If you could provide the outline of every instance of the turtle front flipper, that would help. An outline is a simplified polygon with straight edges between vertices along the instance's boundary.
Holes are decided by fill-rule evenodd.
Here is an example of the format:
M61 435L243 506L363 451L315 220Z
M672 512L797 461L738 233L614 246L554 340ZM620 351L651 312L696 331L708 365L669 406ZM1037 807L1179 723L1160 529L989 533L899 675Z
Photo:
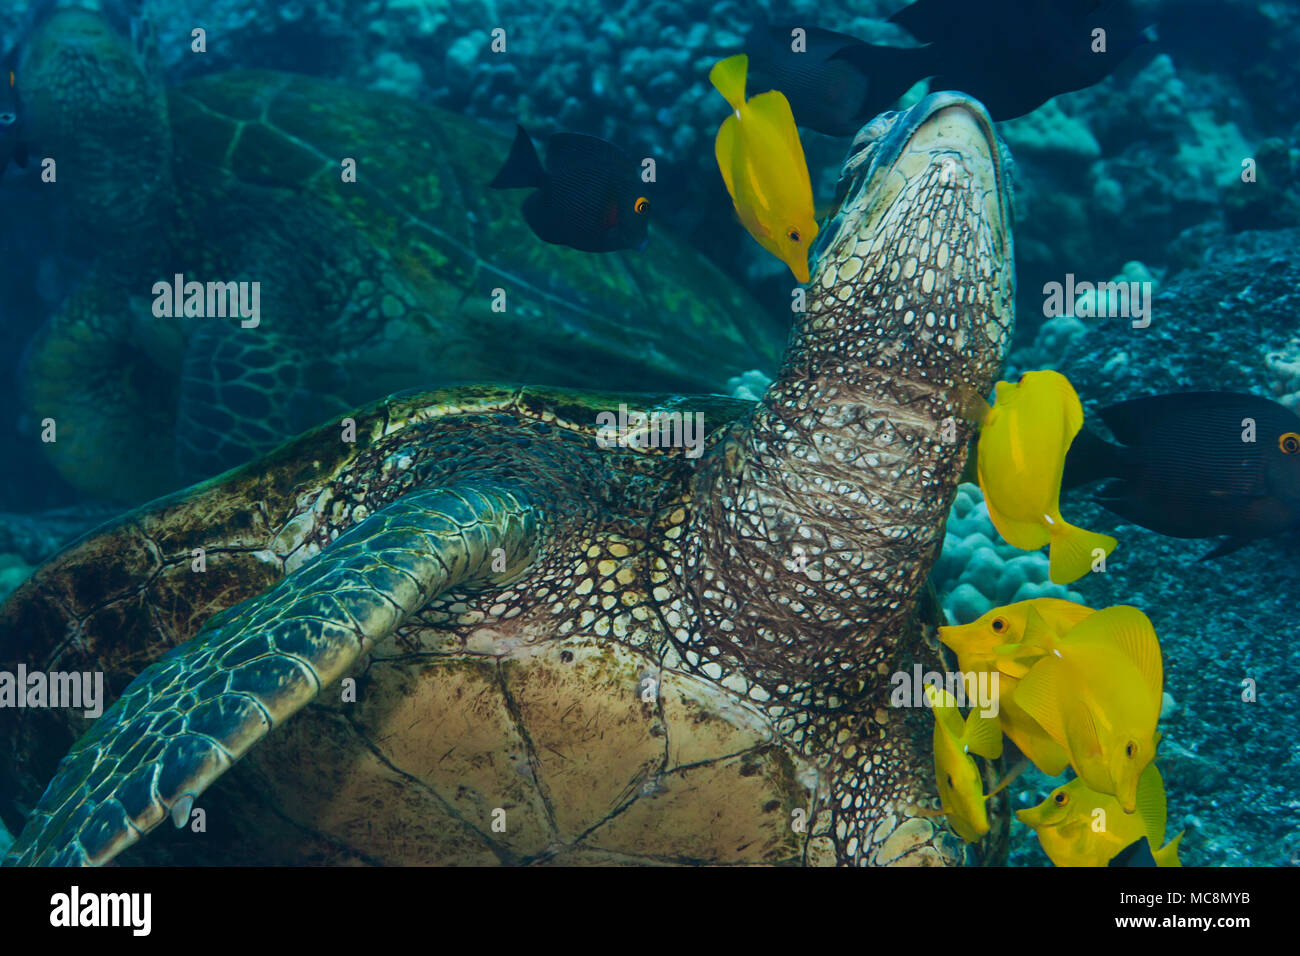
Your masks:
M360 656L438 594L470 582L509 579L534 560L538 520L525 491L502 486L465 485L417 491L376 512L275 587L210 619L193 641L175 649L144 671L69 752L5 861L12 865L98 865L106 863L172 814L184 822L194 799L273 728L292 716L353 666Z

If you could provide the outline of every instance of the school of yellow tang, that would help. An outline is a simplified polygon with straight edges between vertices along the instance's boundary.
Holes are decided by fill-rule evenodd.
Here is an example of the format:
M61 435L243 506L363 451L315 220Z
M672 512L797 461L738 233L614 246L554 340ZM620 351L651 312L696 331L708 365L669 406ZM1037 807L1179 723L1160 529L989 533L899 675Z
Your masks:
M1002 742L991 742L988 724L996 724L1034 766L1053 777L1072 766L1077 777L1055 790L1041 806L1017 812L1018 819L1035 829L1048 857L1059 866L1104 866L1132 844L1146 837L1156 866L1178 866L1178 838L1164 846L1165 791L1154 761L1160 736L1157 729L1163 686L1163 668L1159 642L1149 619L1136 607L1118 606L1097 610L1059 599L1040 598L996 608L972 623L940 628L939 639L956 654L962 674L987 674L998 716L988 718L974 706L964 723L953 696L926 686L926 699L935 712L935 767L942 808L959 837L974 843L989 829L982 780L971 753L995 760Z
M1139 608L1120 606L1097 611L1065 600L1041 598L994 609L973 623L940 628L940 639L955 652L963 675L992 675L998 717L987 716L976 706L963 718L953 694L927 685L924 696L934 713L935 770L942 811L959 837L973 844L990 831L982 776L974 758L998 759L1004 733L1033 765L1054 778L1071 766L1078 776L1055 790L1041 806L1017 812L1020 820L1033 828L1050 859L1059 866L1104 866L1145 837L1156 866L1178 866L1178 837L1162 847L1166 822L1164 782L1154 764L1164 674L1159 643L1151 623ZM972 421L979 427L975 472L993 525L1008 543L1025 551L1049 547L1049 579L1066 585L1103 567L1117 539L1072 525L1061 516L1059 500L1066 455L1085 418L1072 384L1057 371L1027 371L1017 383L998 382L992 406L979 396L963 396ZM716 63L709 78L733 109L719 129L715 147L717 163L742 224L763 247L787 264L800 283L809 281L808 249L818 230L807 168L789 102L776 90L746 99L747 56L739 54ZM1019 770L1009 773L997 789L1006 786Z

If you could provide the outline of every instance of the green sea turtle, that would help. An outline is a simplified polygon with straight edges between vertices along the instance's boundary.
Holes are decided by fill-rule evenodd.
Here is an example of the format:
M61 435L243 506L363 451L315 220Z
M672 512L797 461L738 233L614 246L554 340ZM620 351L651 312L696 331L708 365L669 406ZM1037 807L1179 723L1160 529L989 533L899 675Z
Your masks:
M656 232L646 253L587 254L539 242L521 219L518 196L485 188L506 154L507 139L467 119L410 100L309 77L255 70L212 75L165 91L117 20L79 5L56 5L23 42L17 72L37 156L57 160L57 194L96 256L96 268L38 335L25 362L24 401L31 421L55 420L57 441L42 446L63 476L88 495L135 503L225 470L334 415L403 388L488 379L587 387L720 391L728 378L756 368L771 373L780 359L780 331L737 285L678 239ZM203 305L221 314L156 316L177 276L204 284ZM230 315L235 282L256 285L260 315L255 328Z
M948 864L965 860L965 844L922 807L935 805L930 713L892 700L896 677L936 661L919 635L918 606L964 463L972 426L960 416L969 389L987 393L1010 344L1014 287L1007 169L984 108L957 93L937 93L862 130L843 171L841 210L826 227L807 301L776 379L760 401L486 386L404 393L370 406L346 420L319 427L234 472L155 502L86 537L35 573L0 610L0 668L107 671L111 694L138 674L98 721L61 709L0 710L5 777L0 812L20 833L8 861L19 864L148 861L300 863L533 862ZM635 412L704 415L702 454L637 441ZM629 431L610 428L622 405L629 411ZM56 769L56 754L88 726Z

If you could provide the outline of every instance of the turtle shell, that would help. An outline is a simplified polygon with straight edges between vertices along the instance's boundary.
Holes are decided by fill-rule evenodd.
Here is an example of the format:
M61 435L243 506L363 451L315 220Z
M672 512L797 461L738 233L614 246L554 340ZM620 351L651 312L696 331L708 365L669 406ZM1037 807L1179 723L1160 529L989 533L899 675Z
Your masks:
M125 238L36 339L26 361L25 399L35 418L58 421L59 439L45 447L64 476L87 494L136 502L224 470L337 413L401 389L471 381L514 380L546 385L710 392L747 369L774 370L784 335L754 301L682 241L655 229L648 250L595 255L546 244L528 230L519 208L527 193L486 188L507 152L507 139L472 121L410 100L310 77L254 70L197 79L168 91L167 106L174 142L175 204L167 243ZM261 318L248 329L231 316L160 316L156 282L256 282Z
M122 862L293 863L800 863L808 856L806 827L819 790L818 771L780 741L767 720L740 695L676 667L637 632L655 626L651 599L639 583L646 554L637 530L667 494L678 493L694 465L674 450L633 447L592 451L593 470L573 482L610 491L598 529L555 595L582 595L598 609L616 595L620 616L582 618L586 626L554 626L540 588L526 579L501 593L449 593L371 650L353 678L334 685L255 749L201 798L204 830L161 828L121 857ZM327 560L332 539L409 488L443 480L449 435L467 462L484 434L521 447L538 440L594 450L597 414L623 406L648 411L696 410L706 415L708 448L751 405L733 400L477 386L395 396L304 435L263 459L133 512L88 535L36 572L0 609L0 669L104 672L110 702L133 676L171 647L186 642L209 617L262 591L311 559ZM0 709L0 762L14 770L0 785L0 815L16 831L60 759L88 723L78 710Z

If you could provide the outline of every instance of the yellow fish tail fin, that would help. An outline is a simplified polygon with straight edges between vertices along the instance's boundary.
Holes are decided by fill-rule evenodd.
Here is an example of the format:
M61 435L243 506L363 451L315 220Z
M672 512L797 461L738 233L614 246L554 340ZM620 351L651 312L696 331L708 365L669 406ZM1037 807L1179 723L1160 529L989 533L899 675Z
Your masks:
M1183 867L1178 855L1178 848L1182 839L1185 834L1185 830L1179 832L1169 844L1153 852L1153 857L1158 867Z
M996 759L1001 756L1003 743L1001 727L997 718L984 715L974 706L966 718L963 737L965 744L970 752L989 759Z
M710 72L710 81L736 111L745 105L745 93L748 59L746 54L738 54L715 63Z
M1159 846L1164 837L1167 820L1166 796L1162 778L1153 762L1143 772L1138 782L1136 811L1153 848Z
M1049 556L1049 575L1052 582L1058 584L1069 584L1090 572L1098 550L1108 556L1118 544L1117 540L1113 537L1079 528L1060 520L1053 526Z

